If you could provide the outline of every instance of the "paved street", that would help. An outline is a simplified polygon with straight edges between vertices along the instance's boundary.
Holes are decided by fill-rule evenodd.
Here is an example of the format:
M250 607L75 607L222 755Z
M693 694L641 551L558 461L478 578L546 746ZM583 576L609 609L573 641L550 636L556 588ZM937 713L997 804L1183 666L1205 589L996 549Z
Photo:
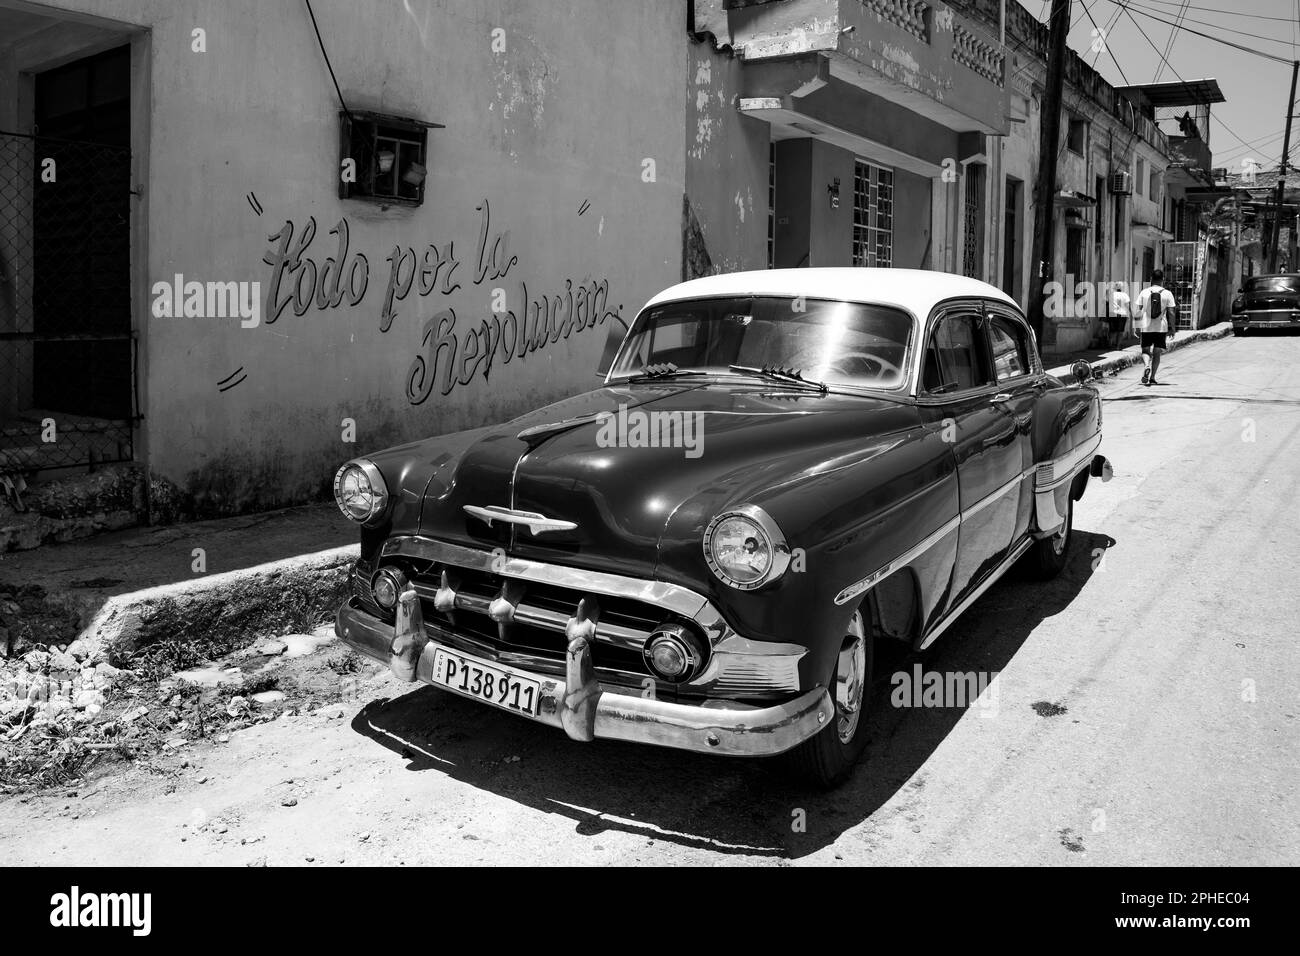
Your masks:
M241 731L228 742L187 749L190 766L167 775L128 771L92 782L73 797L8 798L0 815L0 857L8 863L128 864L473 863L617 863L1094 864L1295 864L1300 858L1300 655L1297 651L1300 470L1300 336L1223 339L1169 355L1155 388L1139 385L1139 366L1105 382L1104 451L1115 464L1114 481L1093 484L1076 513L1075 557L1064 576L1047 586L1014 579L995 586L921 661L928 670L996 672L996 711L891 708L882 674L867 759L847 786L829 796L800 790L771 767L616 744L576 745L554 731L445 695L372 675L341 719L297 716ZM900 655L877 665L910 671L914 659Z

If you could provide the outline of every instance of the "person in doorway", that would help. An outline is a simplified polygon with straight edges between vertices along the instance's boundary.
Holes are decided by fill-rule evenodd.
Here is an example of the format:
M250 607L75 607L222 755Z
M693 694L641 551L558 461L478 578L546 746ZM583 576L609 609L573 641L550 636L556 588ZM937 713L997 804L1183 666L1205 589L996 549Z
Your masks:
M1110 313L1108 319L1109 345L1115 349L1120 347L1122 337L1131 330L1132 317L1130 296L1124 288L1122 282L1115 282L1111 284L1110 305Z
M1144 369L1141 382L1147 386L1158 384L1156 378L1162 352L1167 348L1168 337L1175 330L1176 302L1172 293L1162 286L1163 272L1158 269L1151 273L1151 284L1139 292L1134 319L1134 328L1139 333Z

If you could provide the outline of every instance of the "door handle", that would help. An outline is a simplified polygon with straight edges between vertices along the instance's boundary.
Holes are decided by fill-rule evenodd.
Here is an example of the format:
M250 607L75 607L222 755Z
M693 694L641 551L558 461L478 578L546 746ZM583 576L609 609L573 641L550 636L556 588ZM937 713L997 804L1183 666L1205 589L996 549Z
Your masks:
M995 404L1010 401L1014 396L1010 393L997 393L990 400L990 404Z

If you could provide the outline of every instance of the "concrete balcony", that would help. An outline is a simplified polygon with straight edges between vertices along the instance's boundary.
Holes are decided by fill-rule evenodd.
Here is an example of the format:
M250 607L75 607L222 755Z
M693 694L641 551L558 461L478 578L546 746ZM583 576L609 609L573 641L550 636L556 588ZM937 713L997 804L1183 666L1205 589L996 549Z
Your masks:
M696 30L715 34L719 43L730 44L748 65L814 57L826 60L830 78L851 85L929 119L951 131L1005 134L1009 131L1009 104L1006 83L1007 56L994 28L984 20L966 16L939 0L695 0Z

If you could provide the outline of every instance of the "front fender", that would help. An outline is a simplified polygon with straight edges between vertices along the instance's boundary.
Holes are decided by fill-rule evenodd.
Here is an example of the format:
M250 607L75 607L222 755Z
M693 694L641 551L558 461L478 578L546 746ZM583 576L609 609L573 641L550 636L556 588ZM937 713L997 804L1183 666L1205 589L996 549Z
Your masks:
M1101 398L1096 388L1059 386L1046 391L1040 399L1035 412L1032 435L1034 472L1034 534L1039 537L1055 533L1063 525L1071 497L1078 499L1082 493L1081 472L1085 481L1101 442Z
M848 588L896 561L958 515L956 467L950 443L943 441L938 424L922 426L919 417L904 430L825 449L787 482L761 490L752 488L745 500L764 509L779 525L792 552L790 567L782 577L765 588L746 592L727 587L708 571L703 552L703 535L708 522L718 511L745 502L705 489L670 518L661 548L657 577L705 590L735 631L750 640L797 644L809 650L800 663L801 685L805 690L827 680L850 619L870 590L866 587L837 602ZM946 586L951 566L928 555L920 583L922 620L927 617Z

